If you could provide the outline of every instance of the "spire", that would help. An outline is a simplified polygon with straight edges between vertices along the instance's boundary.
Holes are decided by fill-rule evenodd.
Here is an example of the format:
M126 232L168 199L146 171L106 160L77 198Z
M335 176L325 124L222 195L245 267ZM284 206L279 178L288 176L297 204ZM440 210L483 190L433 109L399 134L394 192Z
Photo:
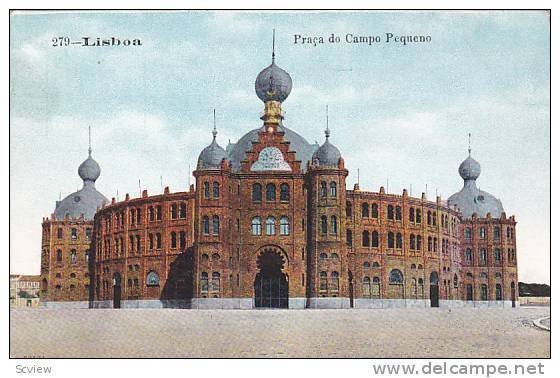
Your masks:
M328 109L328 105L326 105L326 123L325 136L327 140L329 139L330 135L329 122Z
M272 48L272 64L276 63L275 62L275 30L273 27L273 31Z
M213 130L212 132L214 142L215 140L217 135L216 122L216 111L214 107L213 112Z
M91 126L88 126L88 132L89 142L88 147L89 145L88 150L88 156L91 156L92 149L91 146Z
M468 152L470 158L471 155L471 133L469 133L468 136Z

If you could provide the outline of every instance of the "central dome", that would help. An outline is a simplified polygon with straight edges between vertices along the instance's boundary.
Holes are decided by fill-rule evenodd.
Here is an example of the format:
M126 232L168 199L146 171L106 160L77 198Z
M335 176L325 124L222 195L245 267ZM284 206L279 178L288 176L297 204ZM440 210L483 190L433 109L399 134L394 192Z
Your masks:
M233 171L237 171L241 168L241 163L246 157L246 152L251 150L253 142L258 142L258 131L264 131L263 127L261 127L250 131L246 134L236 143L230 143L226 149ZM309 144L306 139L297 133L282 125L278 126L278 130L284 132L284 140L290 142L290 146L289 149L296 152L296 158L302 162L302 169L306 170L307 162L311 160L312 155L318 146Z

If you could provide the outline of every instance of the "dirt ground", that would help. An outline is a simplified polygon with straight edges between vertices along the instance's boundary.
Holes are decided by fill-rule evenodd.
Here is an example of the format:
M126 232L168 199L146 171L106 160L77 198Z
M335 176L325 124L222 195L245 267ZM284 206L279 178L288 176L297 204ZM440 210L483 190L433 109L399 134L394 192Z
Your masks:
M550 333L533 326L533 320L550 314L549 307L507 309L435 309L323 310L182 310L166 309L74 310L42 309L10 310L10 356L15 357L202 357L206 358L231 357L338 357L395 358L418 357L434 358L443 357L536 357L545 358L550 356Z

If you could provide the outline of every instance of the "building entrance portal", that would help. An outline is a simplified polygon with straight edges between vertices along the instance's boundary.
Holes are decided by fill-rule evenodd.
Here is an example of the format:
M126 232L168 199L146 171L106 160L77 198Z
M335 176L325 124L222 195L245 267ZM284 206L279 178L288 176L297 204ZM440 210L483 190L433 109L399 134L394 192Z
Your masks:
M259 270L255 277L254 290L255 307L260 308L288 308L288 276L282 271L285 263L284 258L278 250L271 248L263 251L257 258L257 267Z
M437 272L432 272L430 276L430 303L431 307L439 307L439 285Z
M113 308L120 308L121 306L121 277L119 273L115 273L113 276Z

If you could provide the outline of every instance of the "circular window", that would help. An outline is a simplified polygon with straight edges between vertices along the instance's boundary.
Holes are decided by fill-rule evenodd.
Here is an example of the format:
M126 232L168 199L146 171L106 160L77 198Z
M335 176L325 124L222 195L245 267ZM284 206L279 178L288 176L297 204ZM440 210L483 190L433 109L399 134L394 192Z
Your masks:
M478 195L476 198L475 202L484 202L484 198L485 199L483 195Z
M76 202L80 202L81 199L80 196L76 195L78 196L74 196L74 201Z

